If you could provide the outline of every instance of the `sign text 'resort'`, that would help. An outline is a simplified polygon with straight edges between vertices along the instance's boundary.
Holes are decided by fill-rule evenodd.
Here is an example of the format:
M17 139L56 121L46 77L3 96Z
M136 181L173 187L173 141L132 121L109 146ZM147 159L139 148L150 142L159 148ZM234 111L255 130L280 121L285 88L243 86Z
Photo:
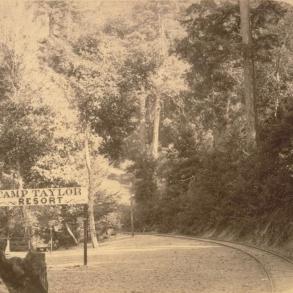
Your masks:
M24 189L4 190L0 190L0 207L7 206L22 206L45 205L54 205L77 204L88 204L88 196L87 189L82 187L67 187L65 188L54 188L32 189Z

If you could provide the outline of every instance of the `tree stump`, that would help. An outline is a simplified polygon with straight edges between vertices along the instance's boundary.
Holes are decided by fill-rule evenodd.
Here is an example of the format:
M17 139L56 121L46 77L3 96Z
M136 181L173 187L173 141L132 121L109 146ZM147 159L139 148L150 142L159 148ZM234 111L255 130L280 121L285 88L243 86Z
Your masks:
M7 259L1 250L0 261L0 275L9 292L12 293L48 293L47 272L45 258L45 254L37 252L29 252L24 259L17 257Z

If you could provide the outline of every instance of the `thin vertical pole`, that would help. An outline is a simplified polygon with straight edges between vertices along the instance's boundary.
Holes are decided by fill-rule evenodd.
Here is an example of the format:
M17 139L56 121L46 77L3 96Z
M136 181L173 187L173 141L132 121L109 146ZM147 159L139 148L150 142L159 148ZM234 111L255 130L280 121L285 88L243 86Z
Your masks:
M84 206L84 266L87 266L87 251L88 235L88 206L86 203Z
M10 228L11 216L10 212L9 207L6 208L7 216L7 239L5 251L6 253L10 253Z
M130 199L130 209L131 225L131 234L133 238L134 236L134 221L133 206L133 198L134 200L133 195Z
M52 254L53 246L53 239L52 226L50 226L50 251Z
M32 236L31 226L29 226L27 227L28 241L28 248L30 252L32 249L31 234Z

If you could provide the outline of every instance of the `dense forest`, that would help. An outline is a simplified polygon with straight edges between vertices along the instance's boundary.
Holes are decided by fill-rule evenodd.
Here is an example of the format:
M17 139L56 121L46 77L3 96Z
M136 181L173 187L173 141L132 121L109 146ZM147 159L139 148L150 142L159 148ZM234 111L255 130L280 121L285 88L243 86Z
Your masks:
M1 189L73 186L88 186L90 232L93 245L97 245L97 237L105 225L130 227L129 207L116 201L117 191L106 188L104 182L113 183L109 178L115 178L121 184L127 180L128 196L134 195L134 224L137 231L173 232L198 235L209 232L215 235L230 234L239 239L252 238L267 242L271 245L284 243L292 239L293 186L293 6L283 2L267 0L244 1L215 0L189 1L132 1L126 2L88 1L25 1L1 1L0 86L0 137ZM82 207L60 207L0 208L0 219L3 235L16 234L24 229L25 233L48 233L48 225L60 226L60 243L77 242L84 236L80 230Z

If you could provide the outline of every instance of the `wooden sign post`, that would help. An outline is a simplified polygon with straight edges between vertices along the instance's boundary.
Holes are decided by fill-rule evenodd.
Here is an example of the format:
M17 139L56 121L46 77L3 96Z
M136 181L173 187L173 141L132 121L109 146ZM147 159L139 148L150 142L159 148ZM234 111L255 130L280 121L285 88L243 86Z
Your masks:
M134 210L134 203L133 205L134 200L134 196L131 196L130 201L130 212L131 228L131 234L133 238L134 236L134 213L133 208Z

